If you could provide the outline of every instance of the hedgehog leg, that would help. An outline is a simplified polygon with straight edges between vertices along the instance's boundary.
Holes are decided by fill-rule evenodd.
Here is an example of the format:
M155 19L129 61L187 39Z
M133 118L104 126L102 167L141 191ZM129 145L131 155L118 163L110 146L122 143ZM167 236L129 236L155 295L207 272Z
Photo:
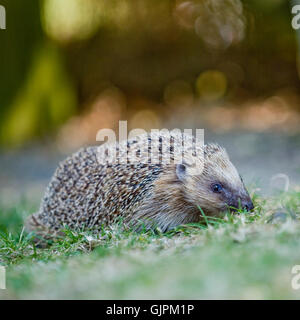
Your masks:
M36 213L31 215L26 219L25 224L25 230L29 233L33 233L34 237L33 240L36 245L43 248L48 246L49 239L50 240L52 240L59 236L63 235L64 234L60 232L56 232L48 228L40 221L38 217L38 213Z

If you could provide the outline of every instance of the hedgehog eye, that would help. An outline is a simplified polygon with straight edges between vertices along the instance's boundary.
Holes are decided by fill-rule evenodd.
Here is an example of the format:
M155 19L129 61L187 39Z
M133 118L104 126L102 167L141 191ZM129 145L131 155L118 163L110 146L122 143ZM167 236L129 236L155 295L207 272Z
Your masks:
M223 189L221 185L219 184L213 184L212 187L212 191L216 193L220 193L222 190Z
M186 175L186 166L183 164L178 164L176 167L176 174L179 180L183 181Z

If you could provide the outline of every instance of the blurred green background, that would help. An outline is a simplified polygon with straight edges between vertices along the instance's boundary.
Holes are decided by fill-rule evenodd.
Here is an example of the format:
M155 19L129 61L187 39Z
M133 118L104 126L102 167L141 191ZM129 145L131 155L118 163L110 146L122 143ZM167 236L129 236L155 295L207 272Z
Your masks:
M0 146L7 148L18 147L33 141L46 139L55 140L60 148L76 148L83 144L94 143L97 131L103 127L114 128L118 126L118 120L129 120L129 127L141 127L146 129L178 126L185 127L202 126L218 133L238 129L260 132L265 131L298 132L300 107L297 37L291 26L291 2L284 0L247 1L233 0L191 0L62 0L1 0L7 11L7 30L0 30Z

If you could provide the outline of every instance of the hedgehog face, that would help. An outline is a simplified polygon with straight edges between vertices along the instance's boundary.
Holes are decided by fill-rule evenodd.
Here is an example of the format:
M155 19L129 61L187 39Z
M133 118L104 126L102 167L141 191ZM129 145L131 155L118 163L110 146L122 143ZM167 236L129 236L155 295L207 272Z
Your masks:
M190 165L186 163L176 165L176 175L181 184L182 192L186 201L202 208L205 214L212 215L216 215L229 209L233 211L239 208L249 211L254 208L252 201L246 189L241 177L234 166L231 162L225 150L215 145L207 145L205 154L204 161L197 161Z

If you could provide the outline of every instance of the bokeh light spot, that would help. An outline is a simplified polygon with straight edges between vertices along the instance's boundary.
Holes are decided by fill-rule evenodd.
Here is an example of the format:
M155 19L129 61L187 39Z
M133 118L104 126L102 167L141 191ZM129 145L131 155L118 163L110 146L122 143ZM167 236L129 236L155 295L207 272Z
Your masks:
M148 109L144 109L146 110L137 111L139 112L135 113L131 119L130 124L130 128L140 128L149 131L152 129L160 128L161 125L160 120L158 116L155 111Z
M205 100L206 101L213 101L221 98L225 95L227 87L227 81L226 76L222 72L215 70L209 70L204 72L197 78L196 83L196 89L201 99Z
M42 20L45 31L50 37L60 41L77 40L88 38L98 28L99 22L98 9L97 11L94 2L87 0L45 0L42 15Z

